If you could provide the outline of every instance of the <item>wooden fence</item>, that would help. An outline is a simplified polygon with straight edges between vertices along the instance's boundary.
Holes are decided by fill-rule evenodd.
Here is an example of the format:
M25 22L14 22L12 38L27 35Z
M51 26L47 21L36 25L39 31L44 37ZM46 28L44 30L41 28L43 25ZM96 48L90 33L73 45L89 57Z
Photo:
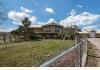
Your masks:
M82 41L71 48L67 50L66 50L62 53L54 58L50 60L45 62L41 65L39 66L42 67L81 67L85 66L86 61L87 57L87 39L83 40Z
M8 32L9 33L1 33L0 36L0 44L5 44L11 42L19 42L23 41L23 36L16 36L12 35Z

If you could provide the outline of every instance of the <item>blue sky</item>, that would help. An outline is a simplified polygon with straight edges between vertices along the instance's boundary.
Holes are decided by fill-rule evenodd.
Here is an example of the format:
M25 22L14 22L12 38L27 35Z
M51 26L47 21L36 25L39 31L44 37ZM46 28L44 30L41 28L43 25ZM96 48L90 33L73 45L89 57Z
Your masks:
M0 0L2 2L3 2L7 10L6 12L8 17L8 20L6 20L4 24L0 26L2 28L0 28L1 30L0 31L10 31L15 28L20 24L20 22L21 21L17 19L19 18L19 15L23 14L25 14L21 16L28 16L33 19L33 23L36 24L34 23L39 24L37 23L42 24L44 24L49 21L55 21L59 23L60 24L64 25L64 26L72 24L75 24L81 27L81 28L86 30L87 29L93 29L100 30L100 0ZM17 18L15 18L16 16L16 12L17 14ZM8 16L9 12L11 14ZM24 11L27 10L28 12ZM18 21L19 21L19 22L16 22Z

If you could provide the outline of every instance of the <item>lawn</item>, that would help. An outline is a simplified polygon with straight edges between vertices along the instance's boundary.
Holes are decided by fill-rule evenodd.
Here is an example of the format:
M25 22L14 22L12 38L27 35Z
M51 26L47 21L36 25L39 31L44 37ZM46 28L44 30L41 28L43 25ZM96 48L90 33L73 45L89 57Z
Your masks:
M17 43L9 43L5 45L0 45L3 47L1 48L0 49L0 66L3 67L22 67L20 66L25 67L25 66L27 67L34 66L38 66L46 60L51 58L50 57L57 55L59 53L65 49L72 47L74 45L74 41L72 40L64 40L66 41L58 40L53 40L47 39L49 40L34 41L25 42Z
M88 55L87 60L86 67L97 67L97 62L96 57L93 56L96 56L96 50L97 52L96 48L92 43L88 42Z

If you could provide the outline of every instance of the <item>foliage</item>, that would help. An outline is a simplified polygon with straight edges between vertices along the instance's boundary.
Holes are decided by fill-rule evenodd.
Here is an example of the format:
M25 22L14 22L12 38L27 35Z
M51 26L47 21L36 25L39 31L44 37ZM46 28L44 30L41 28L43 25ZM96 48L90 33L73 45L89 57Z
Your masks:
M23 28L24 35L24 39L25 41L29 40L29 36L28 33L29 27L31 23L29 19L28 18L24 18L26 19L22 20Z
M59 38L62 38L64 41L65 39L72 40L75 38L76 32L70 32L66 31L64 32L59 32L59 34L57 34L61 37Z
M64 36L63 40L65 40L66 38L69 39L74 39L75 35L75 33L71 32L64 32L64 34L63 32Z
M33 40L42 39L42 37L36 33L32 32L30 34L30 39Z
M72 29L70 28L74 29L72 28L76 29L73 31L69 30L68 32L68 30L63 32L59 32L59 34L58 34L63 40L67 39L71 39L71 40L75 39L75 34L76 36L77 31L80 31L80 28L76 25L73 26L65 28L68 29L66 28Z
M24 18L26 19L22 20L22 24L24 25L17 27L19 28L11 32L11 34L16 36L16 35L20 37L20 36L24 36L24 40L27 41L25 40L29 40L30 34L30 32L29 27L31 23L28 18Z
M13 37L15 38L15 42L18 42L19 40L19 30L17 29L15 30L14 30L10 32Z
M11 31L10 33L15 36L19 34L18 29Z
M74 27L77 31L81 31L81 28L76 25L74 25Z
M31 23L29 19L28 18L24 18L26 19L22 20L23 27L28 28L29 27Z

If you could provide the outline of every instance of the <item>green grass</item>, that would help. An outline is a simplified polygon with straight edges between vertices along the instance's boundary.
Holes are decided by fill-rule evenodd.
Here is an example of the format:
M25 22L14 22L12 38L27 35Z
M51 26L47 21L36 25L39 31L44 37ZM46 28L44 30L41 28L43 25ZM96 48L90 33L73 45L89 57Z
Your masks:
M96 67L97 66L96 62L97 64L97 61L95 57L92 56L96 56L96 49L94 45L92 43L88 42L88 56L87 60L86 67Z
M58 40L51 40L47 39L49 40L34 41L25 42L19 43L9 43L5 45L1 45L2 47L0 50L0 66L3 67L22 67L20 66L25 67L25 66L27 67L34 66L38 66L46 60L50 58L50 57L55 55L67 48L69 48L73 46L74 45L74 41L72 40L64 40L66 41Z

